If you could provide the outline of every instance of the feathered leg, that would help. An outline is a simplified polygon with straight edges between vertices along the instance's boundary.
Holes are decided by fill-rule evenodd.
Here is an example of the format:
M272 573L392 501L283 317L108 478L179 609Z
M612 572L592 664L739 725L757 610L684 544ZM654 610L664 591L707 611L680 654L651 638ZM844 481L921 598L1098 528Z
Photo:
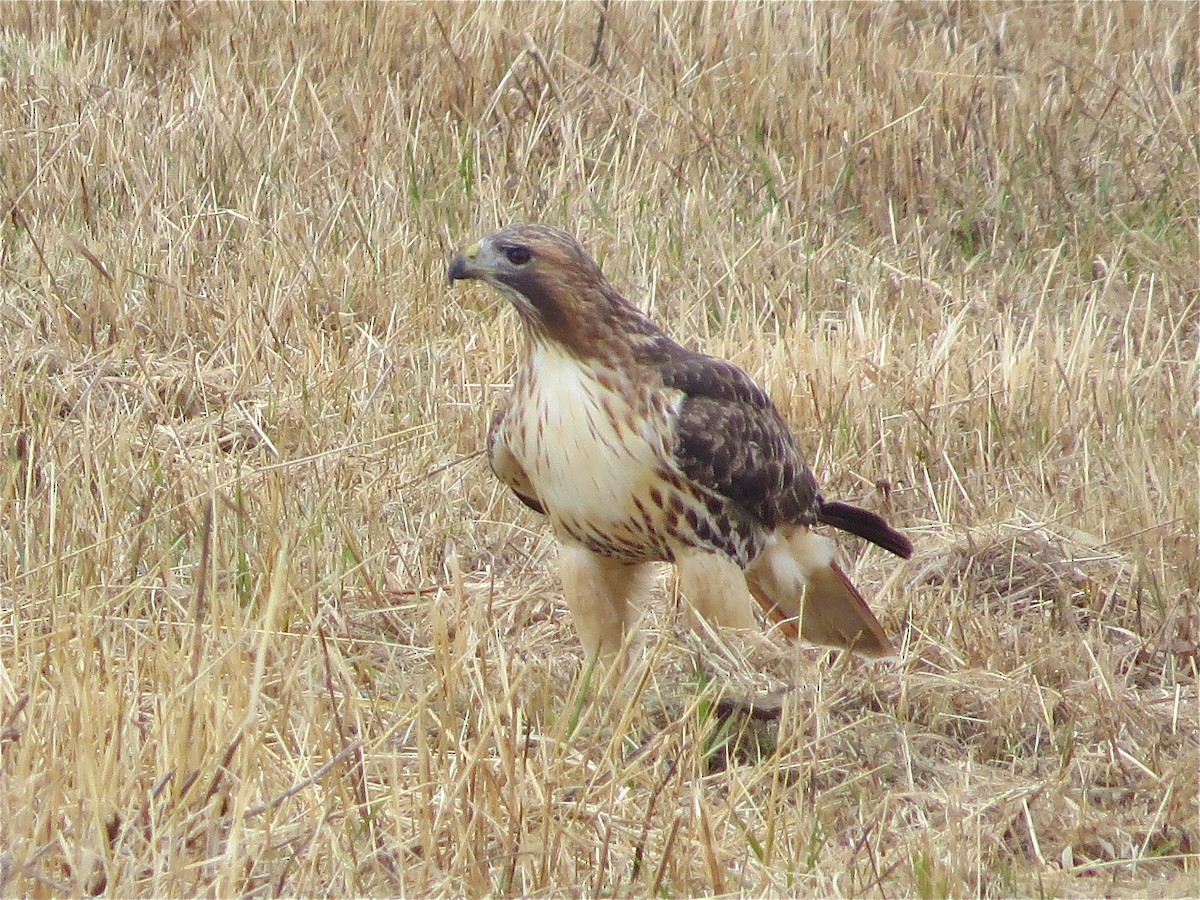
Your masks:
M767 546L746 570L746 580L752 594L768 614L795 637L796 628L786 620L799 619L799 635L811 643L850 649L865 656L880 657L894 655L890 641L863 598L835 560L833 542L800 526L786 532L775 532Z
M599 655L607 657L620 651L625 632L636 620L637 602L648 587L648 577L651 573L649 563L629 564L594 553L579 544L563 542L559 555L560 571L566 600L583 647L589 658Z
M716 626L738 629L754 629L756 625L751 598L748 592L744 573L736 563L724 556L701 550L694 549L678 553L676 559L680 591L693 609L707 621Z

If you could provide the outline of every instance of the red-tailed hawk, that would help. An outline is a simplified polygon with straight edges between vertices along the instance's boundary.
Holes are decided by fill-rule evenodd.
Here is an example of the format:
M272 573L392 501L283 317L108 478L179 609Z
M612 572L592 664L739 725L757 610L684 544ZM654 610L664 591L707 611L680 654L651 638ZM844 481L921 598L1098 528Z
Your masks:
M491 469L527 506L548 516L561 543L560 565L565 595L583 645L590 655L618 650L653 561L669 561L678 567L682 593L702 616L725 627L754 627L751 594L772 620L812 643L847 648L872 657L892 654L892 645L869 607L837 564L833 542L810 529L820 523L850 531L904 558L911 556L911 542L874 513L823 498L795 438L763 390L735 364L683 348L618 293L572 235L554 228L524 224L499 230L453 258L449 279L483 279L516 307L527 334L527 355L506 404L496 411L487 441Z

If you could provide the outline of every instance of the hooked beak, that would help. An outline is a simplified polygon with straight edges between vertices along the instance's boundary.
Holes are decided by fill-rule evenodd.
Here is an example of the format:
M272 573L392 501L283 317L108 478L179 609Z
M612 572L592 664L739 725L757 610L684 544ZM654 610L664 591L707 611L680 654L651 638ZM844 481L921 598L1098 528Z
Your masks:
M480 243L475 243L463 253L456 254L451 261L448 271L448 278L451 283L457 280L477 278L482 274L475 261L480 251Z

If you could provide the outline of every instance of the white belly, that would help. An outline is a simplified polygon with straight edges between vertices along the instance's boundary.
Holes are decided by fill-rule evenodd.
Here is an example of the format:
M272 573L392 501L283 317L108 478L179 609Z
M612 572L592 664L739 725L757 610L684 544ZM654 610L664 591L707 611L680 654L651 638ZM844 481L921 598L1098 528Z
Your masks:
M644 538L655 544L663 540L642 511L649 510L651 491L660 482L666 456L664 423L650 421L646 410L634 411L626 394L601 385L590 370L562 352L541 347L534 353L518 420L509 431L510 448L528 475L561 537L579 537L581 533L635 542Z

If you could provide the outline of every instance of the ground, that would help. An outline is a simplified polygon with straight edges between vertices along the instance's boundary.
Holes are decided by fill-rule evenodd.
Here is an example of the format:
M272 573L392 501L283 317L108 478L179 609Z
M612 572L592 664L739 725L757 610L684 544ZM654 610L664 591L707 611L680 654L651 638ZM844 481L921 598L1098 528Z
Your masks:
M0 511L0 880L4 895L943 895L1190 896L1200 892L1197 698L1200 356L1198 7L1084 1L1066 4L663 5L7 5L0 9L0 433L5 448ZM664 570L623 677L586 666L560 598L552 535L490 476L480 454L491 409L511 378L523 345L515 313L486 289L447 287L449 254L503 223L542 220L578 233L616 285L688 346L733 359L766 386L797 433L827 494L883 511L917 546L907 563L843 537L842 554L900 651L896 661L870 664L761 637L693 632ZM728 698L777 701L767 721L724 715Z

